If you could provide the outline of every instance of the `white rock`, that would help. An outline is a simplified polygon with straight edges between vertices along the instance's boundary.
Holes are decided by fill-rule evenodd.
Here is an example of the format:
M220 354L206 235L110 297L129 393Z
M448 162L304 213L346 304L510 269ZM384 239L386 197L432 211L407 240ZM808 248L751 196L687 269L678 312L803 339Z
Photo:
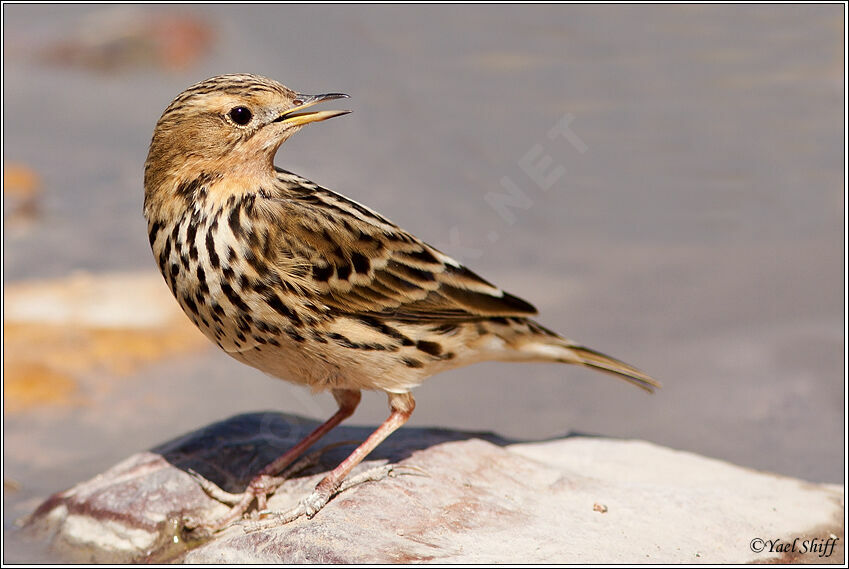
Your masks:
M828 557L801 550L843 534L843 486L819 485L753 470L640 441L574 437L538 443L507 444L492 435L486 441L466 433L421 429L403 429L375 452L394 462L424 471L426 475L401 475L356 486L337 496L312 519L300 518L284 526L268 520L258 529L248 521L228 528L207 542L187 549L180 528L180 515L217 516L226 509L203 495L184 471L190 462L223 460L211 442L231 450L245 445L250 460L234 467L232 457L212 465L213 469L234 468L226 479L246 480L258 456L250 449L270 433L288 427L293 438L313 425L292 417L256 414L238 417L162 446L157 453L138 454L93 480L51 498L28 524L69 558L102 561L181 561L191 563L410 563L747 563L759 561L842 562L842 540ZM318 473L287 482L269 501L271 511L285 511L307 494L322 474ZM365 428L340 428L328 440L362 439ZM115 519L129 539L119 544L102 540L103 533L116 537ZM268 417L277 417L279 425L269 429ZM795 553L780 552L796 540ZM363 469L386 462L372 459ZM78 523L89 512L88 524Z

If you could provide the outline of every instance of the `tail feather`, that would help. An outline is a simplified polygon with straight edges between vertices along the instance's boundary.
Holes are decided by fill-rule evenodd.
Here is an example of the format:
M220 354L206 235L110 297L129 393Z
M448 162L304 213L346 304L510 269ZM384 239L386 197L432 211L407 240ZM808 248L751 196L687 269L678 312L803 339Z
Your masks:
M617 376L651 393L662 386L659 382L640 370L626 363L589 348L581 346L569 346L568 349L576 355L579 359L577 363L589 367ZM569 363L573 363L570 359Z
M640 370L626 363L589 348L574 344L560 336L549 336L525 343L518 351L532 356L536 361L553 361L581 365L602 371L619 377L651 393L656 389L662 387L659 382Z

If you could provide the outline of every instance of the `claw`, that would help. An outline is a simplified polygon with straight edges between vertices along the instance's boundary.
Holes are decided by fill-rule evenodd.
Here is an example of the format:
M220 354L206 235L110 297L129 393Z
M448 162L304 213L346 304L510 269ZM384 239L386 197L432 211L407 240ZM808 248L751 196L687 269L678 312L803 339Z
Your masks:
M429 477L429 474L423 469L414 465L400 464L386 464L368 470L357 475L344 480L334 495L342 492L352 487L366 482L377 481L387 478L403 475L412 475Z
M415 476L430 477L429 473L424 469L420 467L414 465L406 464L396 464L392 470L389 474L390 477L401 475L410 475ZM403 472L406 470L411 472Z

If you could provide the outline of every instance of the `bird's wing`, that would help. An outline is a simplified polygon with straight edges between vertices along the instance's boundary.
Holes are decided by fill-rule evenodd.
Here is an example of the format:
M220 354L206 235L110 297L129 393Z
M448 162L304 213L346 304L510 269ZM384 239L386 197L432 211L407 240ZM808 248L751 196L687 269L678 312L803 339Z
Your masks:
M471 320L490 317L521 317L537 314L533 306L491 284L458 262L423 242L363 205L282 170L278 175L289 185L288 191L271 199L277 211L272 211L285 244L280 254L288 261L293 257L308 261L310 273L306 279L322 304L340 312L389 317L401 320Z

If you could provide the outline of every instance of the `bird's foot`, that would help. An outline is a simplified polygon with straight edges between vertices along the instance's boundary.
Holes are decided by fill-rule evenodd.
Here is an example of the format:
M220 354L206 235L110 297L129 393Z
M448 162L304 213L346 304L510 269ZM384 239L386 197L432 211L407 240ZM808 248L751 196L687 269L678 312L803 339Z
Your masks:
M188 472L198 483L207 495L215 500L231 507L229 511L222 517L211 522L204 522L194 519L184 519L184 526L189 532L192 537L200 539L208 537L228 527L245 516L253 502L257 501L258 511L264 510L267 499L285 480L284 476L276 477L261 475L253 479L243 493L235 494L227 492L219 487L214 483L202 477L194 471Z
M189 468L188 473L209 497L232 508L224 516L214 521L207 523L188 517L184 518L183 525L193 538L203 538L208 537L228 527L245 516L253 502L257 502L257 509L251 514L255 517L260 517L268 513L266 509L268 499L286 480L299 472L317 464L321 455L345 442L333 444L306 455L276 476L261 474L252 479L244 492L236 494L225 491L213 482L205 478L195 471Z
M368 470L342 481L336 481L330 474L322 480L311 494L300 500L296 506L285 512L275 513L264 512L264 519L246 522L244 529L246 533L258 531L268 528L287 524L303 516L311 519L335 496L353 487L368 482L376 481L401 475L414 475L427 476L423 469L410 465L385 464Z

